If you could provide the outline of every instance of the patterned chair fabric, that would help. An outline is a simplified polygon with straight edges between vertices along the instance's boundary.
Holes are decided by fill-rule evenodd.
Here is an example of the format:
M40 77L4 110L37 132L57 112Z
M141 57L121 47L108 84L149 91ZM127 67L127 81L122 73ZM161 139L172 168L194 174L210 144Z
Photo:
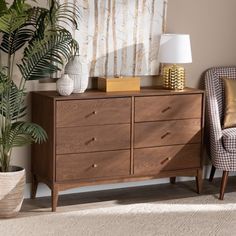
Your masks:
M236 128L227 128L229 129L224 129L222 132L223 138L222 136L223 140L223 145L226 151L233 153L236 155Z
M234 67L217 67L207 70L205 77L206 103L207 115L206 119L208 128L210 133L210 156L212 160L212 164L216 167L214 168L225 171L236 171L236 128L232 128L224 129L222 127L224 116L224 89L222 77L226 77L232 79L236 79L236 66Z

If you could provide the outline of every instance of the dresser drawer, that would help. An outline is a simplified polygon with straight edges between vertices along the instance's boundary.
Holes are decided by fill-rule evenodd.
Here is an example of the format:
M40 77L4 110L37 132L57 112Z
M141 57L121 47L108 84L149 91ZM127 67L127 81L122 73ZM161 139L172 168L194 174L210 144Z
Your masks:
M134 175L146 175L157 174L162 171L178 170L190 168L201 168L200 151L200 144L189 144L187 145L183 145L169 146L152 148L138 149L134 150Z
M168 145L182 144L191 143L197 143L201 142L201 119L188 119L190 120L185 120L163 121L153 122L135 123L135 139L134 146L135 148L148 147Z
M139 97L135 97L135 122L149 121L162 120L183 119L190 118L201 118L202 96L201 94L192 94L190 95L177 95L161 96Z
M56 127L68 127L79 126L94 125L109 124L130 123L131 111L131 98L113 98L111 99L82 100L61 101L57 101L56 106Z
M108 150L129 149L130 147L130 124L121 124L119 125L115 125L93 126L84 127L62 128L57 128L56 133L56 154L77 153L83 152L102 151Z
M81 179L102 178L106 177L127 176L130 174L130 151L127 150L123 151L112 151L106 152L77 154L61 155L56 155L56 181L72 180Z

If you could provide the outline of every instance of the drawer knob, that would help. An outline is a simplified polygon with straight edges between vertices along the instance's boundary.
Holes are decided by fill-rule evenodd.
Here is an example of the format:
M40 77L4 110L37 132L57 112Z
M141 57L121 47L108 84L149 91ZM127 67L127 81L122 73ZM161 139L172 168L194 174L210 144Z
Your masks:
M92 116L97 114L97 111L93 110L95 111L90 112L89 114L85 115L85 118L90 118Z
M96 137L94 137L89 140L85 142L85 145L88 145L96 141L97 140Z
M170 157L168 157L164 159L161 163L162 164L164 164L169 161L173 159Z
M99 166L97 164L93 164L92 166L93 168L97 168Z
M163 139L172 133L168 132L166 132L165 134L161 136L161 139Z
M167 107L161 111L163 112L161 113L164 113L172 108L169 106Z

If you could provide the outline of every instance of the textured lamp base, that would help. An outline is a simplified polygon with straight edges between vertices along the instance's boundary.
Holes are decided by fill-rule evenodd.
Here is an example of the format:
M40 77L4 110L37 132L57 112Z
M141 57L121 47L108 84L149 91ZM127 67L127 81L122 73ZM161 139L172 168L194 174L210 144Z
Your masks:
M185 86L185 71L184 67L179 66L175 65L171 65L173 66L165 66L163 69L163 87L167 89L174 90L183 90Z

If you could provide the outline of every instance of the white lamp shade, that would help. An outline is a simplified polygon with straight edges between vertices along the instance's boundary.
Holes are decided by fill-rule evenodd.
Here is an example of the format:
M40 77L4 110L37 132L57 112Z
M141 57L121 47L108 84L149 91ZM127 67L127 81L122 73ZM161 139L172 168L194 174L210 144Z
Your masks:
M190 36L186 34L164 34L162 35L161 36L160 42L159 57L159 61L162 63L169 63L173 64L184 63L191 63L192 61L191 47L190 40Z

